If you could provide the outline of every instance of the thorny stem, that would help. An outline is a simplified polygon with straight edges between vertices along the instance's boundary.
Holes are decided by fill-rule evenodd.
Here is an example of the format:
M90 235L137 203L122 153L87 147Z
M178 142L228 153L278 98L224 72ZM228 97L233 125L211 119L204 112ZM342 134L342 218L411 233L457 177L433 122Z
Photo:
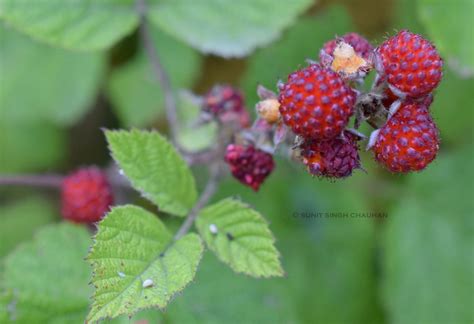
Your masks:
M178 240L188 232L193 224L199 212L209 201L217 190L220 176L220 164L214 163L210 168L210 176L206 185L201 195L196 203L179 229L174 236L174 241Z
M0 186L21 186L42 187L59 188L64 178L64 177L60 175L51 174L49 175L0 175Z
M164 100L166 115L171 134L171 142L181 151L182 151L178 144L177 137L178 139L179 129L176 99L171 84L170 79L162 64L151 35L148 20L146 16L148 8L146 0L136 0L136 9L140 16L140 33L143 45L153 69L157 77L164 94Z

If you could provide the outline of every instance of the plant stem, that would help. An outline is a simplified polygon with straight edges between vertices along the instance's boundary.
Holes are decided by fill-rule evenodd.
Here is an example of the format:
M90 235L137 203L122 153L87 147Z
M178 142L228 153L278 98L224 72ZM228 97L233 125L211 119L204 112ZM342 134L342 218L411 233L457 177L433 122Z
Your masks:
M59 175L55 175L51 174L52 175L0 175L0 186L22 186L43 187L58 188L60 187L64 177Z
M179 126L177 112L177 105L175 95L173 91L169 77L162 64L151 34L147 14L148 8L146 0L137 0L135 5L140 16L140 34L145 51L148 57L162 89L164 96L164 102L167 120L170 128L171 142L181 151L177 141L179 130Z
M201 195L196 203L179 229L176 233L174 237L175 241L179 239L183 236L189 231L193 224L199 212L208 202L212 197L217 190L220 176L220 163L213 163L210 168L210 176L206 185Z

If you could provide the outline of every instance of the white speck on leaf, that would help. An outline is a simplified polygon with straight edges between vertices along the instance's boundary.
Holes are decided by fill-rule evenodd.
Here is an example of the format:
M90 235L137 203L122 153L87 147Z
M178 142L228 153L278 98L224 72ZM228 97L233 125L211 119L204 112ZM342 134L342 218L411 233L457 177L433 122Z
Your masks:
M124 273L119 271L118 273L117 271L118 276L122 278L126 277L125 276L125 274Z
M153 286L153 284L154 284L152 279L145 279L147 280L143 281L142 287L144 288L148 288Z
M212 234L216 234L218 233L218 229L216 225L214 224L210 224L209 227L209 229Z

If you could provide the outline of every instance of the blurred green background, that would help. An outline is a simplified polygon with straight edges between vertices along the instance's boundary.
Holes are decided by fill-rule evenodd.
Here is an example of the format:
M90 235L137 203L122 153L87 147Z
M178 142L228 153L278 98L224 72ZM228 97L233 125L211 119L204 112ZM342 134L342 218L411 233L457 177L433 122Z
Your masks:
M257 100L255 90L258 83L275 90L276 81L303 64L306 58L316 59L323 43L337 35L356 30L377 44L403 27L424 35L436 44L445 60L444 78L436 93L431 111L440 129L442 142L439 156L422 174L392 175L374 163L370 154L363 152L362 157L367 174L360 171L349 179L331 182L311 178L302 167L281 157L277 161L277 168L257 194L228 177L214 200L231 195L241 197L270 221L287 276L282 279L258 280L234 274L210 253L206 253L195 280L164 312L146 311L132 318L115 320L126 323L148 318L149 322L184 323L474 323L473 121L474 57L473 1L469 0L325 0L314 3L275 41L244 58L232 59L202 54L154 27L153 36L175 87L202 94L216 83L230 83L243 88L250 112ZM101 128L153 127L167 132L162 104L163 97L134 32L108 50L88 53L70 51L35 41L2 23L0 32L0 174L18 174L69 171L81 165L96 164L106 166L110 161ZM29 304L27 299L19 301L17 307L30 310L15 322L36 323L81 323L89 303L89 266L83 261L90 238L85 234L62 246L59 255L68 249L70 263L62 273L30 258L34 244L53 244L46 229L38 233L43 243L31 241L36 231L47 224L60 221L57 192L1 187L0 192L0 250L2 279L31 289L31 294L39 294L36 288L49 281L53 285L40 294L61 290L69 304ZM382 213L387 217L305 218L304 213L344 213L353 214ZM183 136L189 146L196 147L205 143L204 133L199 136ZM0 313L0 322L9 321L4 308Z

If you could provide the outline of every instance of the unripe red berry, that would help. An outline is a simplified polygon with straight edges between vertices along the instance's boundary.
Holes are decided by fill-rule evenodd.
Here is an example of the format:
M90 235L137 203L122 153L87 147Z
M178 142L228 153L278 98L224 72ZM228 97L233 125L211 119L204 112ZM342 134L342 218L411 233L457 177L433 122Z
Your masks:
M306 140L301 146L301 155L303 163L307 166L308 172L315 176L330 178L342 178L350 176L354 169L361 168L360 159L358 151L359 147L357 142L361 139L352 133L345 131L341 136L333 139L321 141L313 140Z
M325 54L333 57L333 53L337 45L338 40L342 40L353 47L356 54L360 56L366 60L369 60L371 54L373 50L372 46L366 38L356 33L352 32L344 35L335 39L329 41L324 44L320 54L320 61L325 59L321 56Z
M228 121L237 120L243 128L250 126L250 116L244 105L244 99L242 94L238 89L228 85L216 85L204 96L202 109L224 122Z
M436 49L433 44L419 35L410 32L406 30L402 30L396 35L390 38L377 48L376 53L377 68L386 80L393 88L395 94L399 93L414 98L422 97L433 91L437 86L441 80L443 62Z
M439 149L439 137L438 130L429 113L427 103L431 102L427 100L423 102L408 101L403 103L396 113L387 122L380 130L373 149L377 161L393 172L402 172L419 171L425 169L428 164L432 162L435 158Z
M270 154L254 147L253 145L245 146L235 144L231 144L226 148L225 160L229 166L232 175L242 183L250 187L255 191L258 191L260 186L273 170L274 164L273 156Z
M113 202L113 196L110 185L104 173L99 169L95 167L83 168L67 176L63 181L61 189L62 210L62 216L66 219L79 223L91 223L99 221L109 209Z
M279 95L280 109L283 122L292 129L295 134L300 135L305 138L311 138L320 140L333 138L341 134L353 112L356 96L353 90L345 84L342 78L335 72L316 64L314 64L297 71L289 75L287 83L281 86Z

